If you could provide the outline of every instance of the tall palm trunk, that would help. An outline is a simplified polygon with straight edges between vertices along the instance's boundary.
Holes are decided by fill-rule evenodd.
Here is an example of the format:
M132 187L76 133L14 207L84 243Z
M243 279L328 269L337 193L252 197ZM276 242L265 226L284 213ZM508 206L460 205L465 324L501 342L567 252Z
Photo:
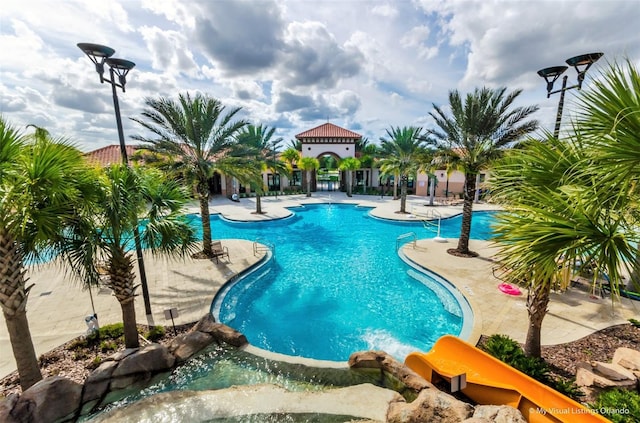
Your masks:
M401 181L401 193L400 198L401 202L400 207L400 213L406 213L406 209L407 189L407 181Z
M550 297L550 283L545 283L541 285L530 287L527 297L527 308L529 319L529 323L528 330L524 347L525 352L528 356L537 357L541 357L541 328L543 320L548 310L548 305Z
M119 251L112 255L109 270L109 284L120 304L122 313L124 329L125 344L126 348L135 348L139 347L139 343L136 322L135 303L134 305L136 285L134 285L135 275L133 271L133 257L129 254L123 251Z
M22 258L14 239L6 234L0 233L0 304L2 308L13 352L20 378L21 387L23 391L42 379L29 328L26 312L26 307L29 291L33 285L26 287L25 271Z
M203 254L208 257L213 257L212 246L212 238L210 222L209 203L209 192L206 180L205 182L199 183L197 188L200 206L200 211L203 233Z
M448 200L449 190L449 175L447 172L446 179L445 194L445 198L447 198Z
M397 191L398 185L399 174L394 174L393 194L393 199L396 200L398 199Z
M630 287L633 291L640 292L640 242L636 248L636 253L634 262L631 270L630 281L631 279Z
M462 219L461 232L457 248L457 252L467 255L472 253L469 249L469 242L472 218L473 202L476 183L475 182L475 174L467 174L465 176L465 182L464 199Z
M429 205L432 206L434 205L435 189L436 182L436 178L434 177L429 176L428 178L429 194Z
M352 172L349 170L346 171L347 187L347 195L348 197L352 197Z
M372 170L368 169L366 171L365 183L364 186L364 190L363 194L367 194L369 190L370 184L373 181L370 181L370 176L372 176Z
M256 193L256 214L262 214L261 201L261 195L258 193Z
M307 192L306 196L309 197L311 197L311 171L307 170L309 171L306 171L306 178Z

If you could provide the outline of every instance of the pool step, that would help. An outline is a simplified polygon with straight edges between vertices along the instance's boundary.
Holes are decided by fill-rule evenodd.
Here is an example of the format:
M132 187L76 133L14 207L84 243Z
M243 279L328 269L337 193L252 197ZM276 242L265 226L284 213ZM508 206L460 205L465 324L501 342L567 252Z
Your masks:
M410 269L406 272L409 276L421 282L435 293L441 301L446 311L459 318L463 318L461 310L456 301L448 290L439 283L420 272Z

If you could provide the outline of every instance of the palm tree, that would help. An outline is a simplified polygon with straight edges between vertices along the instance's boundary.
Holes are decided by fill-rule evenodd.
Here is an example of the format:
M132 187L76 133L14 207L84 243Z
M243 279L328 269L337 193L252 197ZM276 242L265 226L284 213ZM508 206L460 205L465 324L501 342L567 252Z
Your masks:
M499 247L497 257L504 268L507 281L524 285L528 288L527 303L529 325L524 348L528 355L540 357L541 333L542 322L547 312L551 289L564 287L563 268L568 275L575 263L593 263L597 270L593 284L599 274L606 274L615 292L621 279L620 270L625 262L633 256L633 249L630 242L633 232L625 210L634 200L610 184L594 184L593 174L588 174L583 170L593 164L591 154L579 133L561 141L550 134L542 141L531 140L520 149L512 150L494 166L491 182L495 197L506 209L506 213L499 214L498 223L494 228L495 238Z
M501 155L504 149L538 127L538 122L534 120L524 121L532 114L538 110L538 106L520 107L512 108L513 103L523 90L516 90L506 95L506 88L491 89L484 87L466 95L464 103L457 89L449 92L450 115L433 103L434 111L429 113L436 123L437 129L429 130L429 134L445 148L449 149L460 158L459 164L465 175L464 203L460 238L456 249L449 252L462 256L478 256L470 251L468 246L471 226L473 204L476 188L476 178L481 170L487 168L490 163Z
M125 344L127 348L135 348L139 346L134 303L136 292L134 265L136 258L132 247L134 239L134 228L138 225L138 221L146 221L144 227L140 229L140 238L144 247L154 254L162 254L182 257L196 249L195 231L181 215L188 199L188 193L175 181L166 180L161 172L153 169L131 168L125 165L119 164L105 169L99 177L98 204L91 212L91 223L77 230L75 239L76 245L82 247L83 252L75 255L75 261L79 265L84 262L88 274L96 274L96 263L104 263L107 270L107 284L112 290L121 307L124 327Z
M306 196L311 198L311 182L312 172L318 169L320 165L317 158L309 157L303 157L298 160L298 168L306 172L306 182L307 192Z
M347 157L341 161L339 165L339 169L346 172L346 176L347 194L348 197L352 197L352 184L353 186L352 178L353 174L352 172L360 168L361 164L357 158L351 157Z
M578 123L588 142L590 151L599 158L598 163L590 167L596 174L597 179L612 185L619 190L627 190L627 195L636 196L640 195L640 188L636 182L640 174L640 104L640 72L631 60L627 59L624 63L614 62L602 71L599 78L594 78L591 89L582 91L578 99ZM640 244L639 242L631 277L636 289L640 289ZM638 213L637 207L628 209L628 213Z
M426 174L428 178L429 196L429 205L433 207L434 203L435 191L437 183L437 176L432 172L437 169L438 162L436 159L435 153L432 149L424 148L421 154L417 155L416 159L419 165L418 168L418 172L422 172Z
M293 171L293 167L294 163L298 161L300 157L300 153L296 150L292 148L288 148L282 152L281 157L281 158L285 163L287 167L290 172Z
M133 118L133 120L152 133L151 137L136 135L131 138L144 142L149 150L173 158L172 162L173 170L187 178L188 182L194 185L199 200L203 234L203 250L195 257L212 257L209 203L209 180L216 172L243 180L251 176L253 170L248 167L246 159L230 156L231 149L235 142L234 137L247 123L242 120L232 120L241 108L234 108L225 114L225 108L220 101L207 95L197 94L193 97L187 93L180 94L177 102L166 98L152 99L148 98L145 102L147 107L142 114L142 118Z
M374 144L370 144L365 137L360 144L356 143L356 151L360 153L359 159L361 164L361 168L365 170L365 176L364 193L366 194L372 182L372 171L376 163L378 155L378 147Z
M31 286L26 285L26 263L37 259L43 251L56 255L63 250L65 228L75 218L85 198L91 198L91 184L82 154L67 141L62 139L51 139L46 132L38 131L33 139L29 139L0 117L0 207L0 302L7 327L23 391L42 379L29 328L26 312L26 306Z
M300 140L296 139L291 139L293 140L289 140L289 143L287 149L293 149L299 152L303 151L302 150L302 144Z
M401 190L400 200L401 198L400 213L406 213L407 182L409 177L416 174L420 166L418 159L425 151L424 145L426 141L422 133L422 128L416 127L392 128L386 130L387 138L382 137L380 138L383 157L380 162L382 172L386 174L393 174L396 180L399 179Z
M286 167L277 157L277 150L283 138L272 139L275 129L261 125L257 126L253 125L249 125L241 130L237 136L239 150L235 153L243 157L248 158L255 169L254 177L246 180L256 191L256 214L262 214L261 201L261 197L264 192L264 186L262 178L262 170L270 169L274 174L286 171Z

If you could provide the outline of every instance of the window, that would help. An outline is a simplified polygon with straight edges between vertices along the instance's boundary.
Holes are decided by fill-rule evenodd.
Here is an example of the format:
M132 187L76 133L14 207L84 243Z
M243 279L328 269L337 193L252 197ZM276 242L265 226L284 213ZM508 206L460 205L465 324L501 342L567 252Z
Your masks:
M414 188L415 180L416 179L412 176L409 176L407 179L407 188L412 189L410 188Z
M280 183L280 175L278 174L269 174L268 173L267 178L268 191L280 191L281 188Z
M290 180L290 185L295 186L301 186L302 184L302 171L300 170L294 170L292 173L291 182Z

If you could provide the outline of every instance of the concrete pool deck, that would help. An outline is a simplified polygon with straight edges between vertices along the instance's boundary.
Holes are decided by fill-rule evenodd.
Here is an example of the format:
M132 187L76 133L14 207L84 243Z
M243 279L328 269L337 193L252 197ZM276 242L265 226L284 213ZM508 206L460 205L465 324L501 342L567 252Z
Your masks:
M471 240L470 247L481 255L474 259L454 257L446 253L447 248L455 248L457 240L440 243L432 241L433 234L424 230L417 233L418 241L415 248L406 244L403 251L409 259L447 279L466 296L474 312L474 326L470 340L473 344L481 334L505 334L521 342L525 339L528 323L525 305L526 295L515 297L503 294L496 288L500 282L492 274L491 256L496 252L489 242ZM145 266L150 293L152 314L146 317L141 295L136 300L137 323L170 326L172 321L165 318L164 311L176 307L179 314L174 320L176 325L194 322L208 312L214 295L225 282L261 260L265 253L254 254L252 241L241 240L224 240L230 251L230 263L223 259L218 264L209 260L168 260L145 254ZM90 295L60 267L52 264L32 267L28 269L29 284L35 284L30 293L27 305L27 314L33 342L38 356L84 333L87 328L83 318L93 313ZM544 344L555 344L575 340L605 327L625 322L631 317L640 318L640 303L623 298L612 307L611 299L591 298L589 293L578 290L570 290L562 294L553 293L548 313L543 323L542 338ZM373 208L371 212L376 217L399 220L417 220L416 214L398 214L400 201L374 196L354 196L350 199L343 193L318 193L309 198L303 195L268 197L262 198L263 215L255 215L255 199L241 199L239 203L220 197L212 199L210 209L212 214L218 213L229 219L244 221L279 219L292 214L287 208L303 204L338 203L350 203ZM94 307L101 325L121 322L121 310L118 302L106 288L92 291ZM0 314L0 378L16 370L4 318ZM417 214L430 209L426 197L408 196L407 211ZM462 206L433 206L443 218L462 213ZM490 204L474 204L474 211L496 209ZM187 212L199 213L196 202Z

